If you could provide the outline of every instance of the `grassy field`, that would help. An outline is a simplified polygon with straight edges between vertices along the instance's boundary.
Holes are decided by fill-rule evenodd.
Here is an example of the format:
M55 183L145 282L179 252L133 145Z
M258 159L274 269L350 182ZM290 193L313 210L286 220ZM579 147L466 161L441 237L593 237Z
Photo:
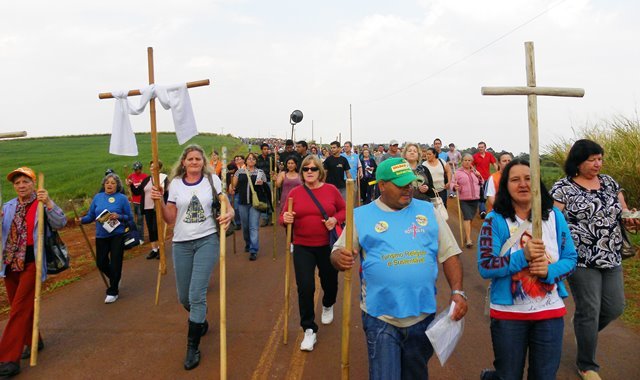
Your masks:
M70 199L91 199L98 190L106 169L111 168L120 176L130 173L133 162L139 160L144 164L143 170L148 173L151 151L150 134L136 134L139 156L133 157L112 155L108 153L110 136L104 135L72 136L9 140L0 142L0 180L2 184L3 201L14 198L15 193L11 184L6 179L6 174L20 166L27 166L45 175L45 186L52 198L62 206ZM236 152L244 152L245 148L237 138L227 136L200 134L188 142L201 145L208 154L214 148L220 152L222 145L227 146L230 157ZM164 163L164 172L168 172L179 156L184 146L179 146L173 133L159 133L158 138L159 159Z

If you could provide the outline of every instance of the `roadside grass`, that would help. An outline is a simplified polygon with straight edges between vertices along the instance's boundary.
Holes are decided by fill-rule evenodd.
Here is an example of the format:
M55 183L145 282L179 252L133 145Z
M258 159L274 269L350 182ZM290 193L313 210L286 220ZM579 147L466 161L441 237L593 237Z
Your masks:
M12 185L5 179L6 173L20 166L29 166L35 171L45 173L45 188L49 191L51 198L67 211L71 211L67 200L79 200L83 208L87 207L91 199L99 189L106 169L111 167L120 177L125 177L131 172L133 162L138 161L143 162L143 171L149 173L149 162L151 158L151 137L149 133L136 134L139 153L137 157L120 156L108 154L110 135L63 136L59 137L33 138L0 141L0 180L2 184L3 201L7 201L15 196ZM200 144L208 154L214 148L220 152L222 145L227 146L229 156L233 157L234 153L247 150L239 139L228 135L224 136L213 134L200 134L189 141L189 144ZM163 172L168 173L185 146L179 146L173 133L158 133L159 158L164 164Z

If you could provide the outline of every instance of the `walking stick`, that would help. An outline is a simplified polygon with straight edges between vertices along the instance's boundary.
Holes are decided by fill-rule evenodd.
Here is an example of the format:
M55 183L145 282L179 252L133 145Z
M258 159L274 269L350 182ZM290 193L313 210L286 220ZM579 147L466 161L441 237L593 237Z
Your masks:
M30 365L32 367L37 365L38 344L39 336L39 325L40 303L42 279L42 274L44 239L44 206L43 202L38 202L37 209L38 220L37 237L37 241L38 245L35 259L36 263L35 284L34 311L33 320ZM42 190L44 187L44 176L41 172L39 175L38 190Z
M288 335L288 322L289 310L290 288L290 278L291 252L292 230L292 224L288 224L287 227L286 245L285 260L286 260L285 267L285 312L283 332L283 342L286 346ZM287 210L290 214L292 211L293 198L288 198Z
M226 146L222 146L221 150L222 156L222 174L223 178L221 178L221 180L223 184L223 191L226 195L228 193L227 172L227 148ZM234 255L236 252L236 242L235 231L234 229L233 236L233 249ZM232 207L233 207L233 204L230 198L228 197L229 200Z
M459 194L459 190L456 190L456 197L458 209L459 219L460 239L460 247L463 247L464 243L463 228L463 218L461 208L461 204Z
M220 241L219 245L220 253L220 322L220 380L227 380L227 364L226 319L226 226L221 225L219 235ZM221 194L219 198L221 205L221 215L225 215L227 206L225 194Z
M350 329L351 307L351 269L344 270L343 310L342 331L342 344L341 367L341 378L344 380L349 380L349 349ZM353 200L354 190L354 183L353 179L348 179L346 184L347 188L346 215L345 235L346 241L346 248L349 252L353 252L353 234L354 222L353 218L354 206Z
M273 210L272 214L273 234L273 259L275 262L276 258L277 243L276 236L277 232L276 205L276 189L275 182L273 179L273 173L277 174L275 162L273 158L274 157L270 157L270 167L272 170L270 173L272 177L271 179L272 189L272 204Z
M82 233L92 256L95 262L97 263L97 259L96 254L86 232L83 227L82 223L79 223L79 226ZM74 203L70 200L69 202L72 206L73 211L76 218L79 219L79 215L76 208ZM105 276L103 272L99 270L99 272L104 283L107 289L109 286Z

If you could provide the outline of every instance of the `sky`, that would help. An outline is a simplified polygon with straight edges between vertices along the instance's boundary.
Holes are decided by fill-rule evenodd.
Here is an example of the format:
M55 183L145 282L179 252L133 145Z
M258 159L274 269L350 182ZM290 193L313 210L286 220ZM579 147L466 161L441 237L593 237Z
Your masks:
M538 98L540 146L574 135L574 130L620 115L635 118L638 104L640 48L640 2L628 0L434 0L266 1L246 0L120 1L1 1L0 6L0 77L5 89L0 94L0 132L25 130L31 137L110 133L115 101L98 99L98 93L139 88L148 85L146 48L154 48L155 83L164 85L210 78L212 85L189 90L199 131L246 137L291 137L290 113L299 108L305 117L295 128L295 139L310 139L327 144L339 137L343 141L387 143L392 139L430 144L436 137L466 149L484 140L490 148L518 153L528 151L528 130L526 96L481 96L481 86L526 86L524 41L534 41L537 86L585 88L585 98ZM158 131L173 131L171 113L158 106ZM148 112L130 118L136 132L150 131Z

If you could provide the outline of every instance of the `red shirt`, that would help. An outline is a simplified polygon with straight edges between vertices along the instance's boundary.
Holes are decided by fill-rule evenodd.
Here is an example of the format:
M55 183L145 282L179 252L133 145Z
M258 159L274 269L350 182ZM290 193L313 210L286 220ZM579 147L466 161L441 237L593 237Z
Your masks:
M495 157L490 153L485 151L484 157L479 153L473 154L473 163L474 165L485 181L489 178L490 174L490 163L496 163Z
M297 186L289 192L288 198L293 198L293 210L296 214L295 215L293 227L293 243L297 245L316 247L327 246L329 243L329 233L326 227L322 221L323 217L320 211L303 186ZM345 222L346 214L346 204L340 193L335 186L326 183L322 186L311 190L326 212L329 217L335 217L340 224ZM288 207L283 207L279 220L280 225L284 225L283 218L283 214Z
M148 175L142 172L138 174L134 172L128 176L128 179L132 181L132 186L133 186L137 188ZM133 194L131 198L133 203L141 204L141 198L142 194L137 195Z

